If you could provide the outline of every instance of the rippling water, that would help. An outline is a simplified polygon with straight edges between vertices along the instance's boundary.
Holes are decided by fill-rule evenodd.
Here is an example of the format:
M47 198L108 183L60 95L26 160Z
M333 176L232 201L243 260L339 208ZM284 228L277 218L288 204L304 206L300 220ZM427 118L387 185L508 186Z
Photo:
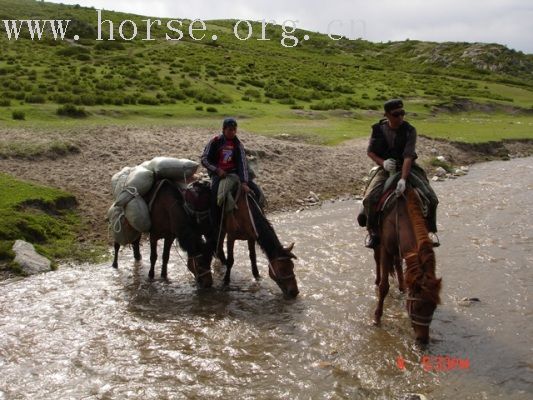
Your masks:
M439 219L441 246L437 251L437 271L443 278L442 305L438 308L431 329L433 338L428 348L416 348L402 297L394 282L385 306L382 328L372 326L372 316L376 303L372 254L362 246L364 231L355 226L357 202L345 201L298 213L272 215L271 219L283 242L296 241L296 271L301 292L297 300L285 300L276 285L269 279L264 256L259 257L259 270L265 278L257 282L253 280L244 242L238 242L230 289L222 290L223 271L215 271L215 288L199 293L182 260L173 251L169 268L170 282L147 280L148 246L144 246L142 263L134 263L129 249L121 252L118 272L108 265L64 266L57 272L0 283L0 399L20 399L205 398L402 399L409 393L421 393L432 399L530 399L533 395L533 308L529 298L533 284L533 228L533 158L476 165L466 177L434 185L440 197ZM447 371L425 371L420 359L440 355L469 361L469 367ZM481 302L463 302L463 297L478 297Z

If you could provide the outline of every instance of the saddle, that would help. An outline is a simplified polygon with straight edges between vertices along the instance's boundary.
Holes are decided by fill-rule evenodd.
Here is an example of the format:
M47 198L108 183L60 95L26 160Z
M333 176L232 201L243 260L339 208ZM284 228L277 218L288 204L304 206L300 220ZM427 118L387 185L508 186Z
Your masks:
M390 205L394 204L395 200L395 190L397 183L401 176L399 172L390 176L385 183L382 194L379 200L376 205L376 209L378 212L382 212L386 210ZM428 217L429 204L429 200L423 193L421 189L413 185L411 179L408 179L408 184L415 189L415 192L421 201L422 206L422 210L424 218Z
M210 182L207 180L201 180L190 183L185 189L180 190L184 198L184 207L188 214L196 218L198 222L208 217L210 206Z

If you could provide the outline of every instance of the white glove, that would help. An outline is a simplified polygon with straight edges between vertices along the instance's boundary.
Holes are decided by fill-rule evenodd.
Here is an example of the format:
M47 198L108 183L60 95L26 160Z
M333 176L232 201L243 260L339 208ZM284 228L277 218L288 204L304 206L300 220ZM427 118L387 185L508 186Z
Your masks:
M387 171L391 173L396 171L396 162L394 159L390 158L391 159L386 159L383 163L383 168Z
M398 181L397 186L395 192L396 195L398 196L402 195L406 188L406 182L403 178Z

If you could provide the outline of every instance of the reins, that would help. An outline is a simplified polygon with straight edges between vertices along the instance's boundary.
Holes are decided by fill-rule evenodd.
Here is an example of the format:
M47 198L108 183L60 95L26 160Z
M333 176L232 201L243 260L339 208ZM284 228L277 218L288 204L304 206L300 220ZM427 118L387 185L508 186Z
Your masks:
M272 264L272 262L291 259L287 256L281 256L283 257L278 257L271 260L269 260L269 269L271 272L273 276L275 281L280 282L284 280L294 279L296 274L292 273L293 274L281 277L280 276L279 278Z
M195 278L196 279L200 278L206 275L211 272L210 268L200 273L198 273L199 269L198 266L198 262L197 264L196 259L201 257L203 256L200 252L200 254L193 256L187 257L193 260L192 261L193 271L191 272ZM187 268L188 270L188 265L181 255L177 246L175 242L174 243L176 251L176 252L184 264Z
M409 305L408 310L408 314L413 324L421 326L425 326L429 327L432 321L432 316L427 317L423 316L413 313L412 309L412 305L414 301L424 301L426 300L420 298L414 297L409 297L405 300L412 302Z

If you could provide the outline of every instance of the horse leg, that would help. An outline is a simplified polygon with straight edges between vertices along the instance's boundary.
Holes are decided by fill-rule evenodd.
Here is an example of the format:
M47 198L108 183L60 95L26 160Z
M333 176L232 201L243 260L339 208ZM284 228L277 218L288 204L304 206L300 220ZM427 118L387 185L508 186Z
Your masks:
M120 244L116 242L114 244L114 257L112 265L113 268L118 268L118 253L120 248Z
M380 262L379 251L380 251L379 247L375 249L374 250L374 258L376 266L376 275L375 284L376 286L379 285L381 279L380 268Z
M397 280L398 278L399 291L402 293L406 292L405 291L405 286L403 273L402 264L402 258L398 255L397 254L394 258L394 267L396 272Z
M150 235L150 263L149 278L152 279L154 278L154 270L157 259L157 241L159 240L154 237L156 236Z
M224 278L224 284L229 286L230 280L231 269L234 263L234 247L235 239L231 238L228 234L227 243L227 253L226 268L226 272Z
M172 245L173 239L171 238L166 237L164 240L164 246L163 251L162 262L161 277L166 280L167 278L167 267L169 259L170 250Z
M379 290L379 296L378 303L377 307L375 311L375 317L374 321L375 325L380 325L383 312L383 306L386 295L387 296L389 289L389 281L388 272L391 265L393 261L392 257L383 249L380 255L380 280L378 288Z
M142 257L140 251L140 242L141 238L140 236L137 240L132 243L133 250L134 254L134 259L137 261L141 260Z
M256 280L260 278L259 272L257 266L256 253L255 244L255 240L249 238L248 243L249 256L250 258L252 271L253 275Z

